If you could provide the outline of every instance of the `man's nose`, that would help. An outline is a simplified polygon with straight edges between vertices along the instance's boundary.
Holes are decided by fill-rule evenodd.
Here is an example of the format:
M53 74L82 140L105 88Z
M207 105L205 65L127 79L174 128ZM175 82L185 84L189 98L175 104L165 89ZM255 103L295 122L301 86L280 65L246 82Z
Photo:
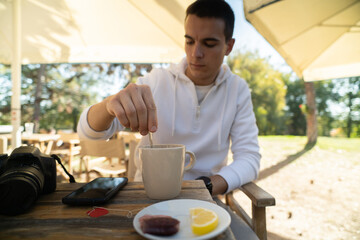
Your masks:
M198 58L202 58L204 54L203 51L202 46L201 48L200 44L196 43L195 45L194 43L193 56Z

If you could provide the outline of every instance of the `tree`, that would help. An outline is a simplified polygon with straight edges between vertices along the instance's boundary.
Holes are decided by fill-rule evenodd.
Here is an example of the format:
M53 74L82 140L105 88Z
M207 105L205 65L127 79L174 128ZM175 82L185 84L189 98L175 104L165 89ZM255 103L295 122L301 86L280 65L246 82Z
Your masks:
M47 130L59 128L70 125L72 129L75 129L76 125L68 123L74 123L73 119L75 114L79 112L77 108L81 106L81 101L84 101L84 97L88 93L81 91L79 84L93 85L96 83L87 79L81 79L81 76L87 75L83 72L72 71L75 70L67 67L71 65L63 64L46 65L44 64L33 64L31 65L24 65L22 69L22 93L21 97L22 107L22 122L34 122L36 127L34 131L38 131L40 127ZM75 80L79 81L74 84Z
M152 64L100 64L31 64L22 66L22 80L21 84L22 92L21 96L22 114L22 124L26 122L35 122L37 132L40 128L45 130L55 129L72 128L75 132L79 115L85 108L120 90L129 83L145 72L151 70ZM1 118L1 124L10 124L10 108L11 88L10 69L6 66L0 64L1 86L8 86L6 89L0 88L5 94L0 96Z
M0 64L0 116L0 125L8 124L11 120L10 112L11 110L11 95L9 94L11 91L11 82L9 81L11 72L10 66Z
M286 118L287 134L294 135L298 135L303 136L306 132L306 125L305 110L306 112L305 96L304 81L298 78L290 79L285 82L287 88L286 97L286 112L285 110Z
M306 105L307 106L306 117L307 126L306 131L308 140L306 145L309 146L313 146L316 144L317 140L317 128L316 111L316 107L315 96L316 96L313 82L305 82Z
M343 128L346 132L346 136L349 138L353 136L359 136L360 112L360 76L357 77L352 77L339 80L333 82L335 87L334 86L334 90L341 89L339 92L339 101L344 110L340 117L344 118L344 124Z
M330 136L330 132L334 127L335 119L332 113L332 107L338 105L339 96L338 89L336 89L332 80L325 81L318 81L314 82L315 91L316 95L317 119L318 125L318 134L321 136Z
M257 53L245 52L246 53L235 52L228 59L228 65L234 73L245 79L248 84L251 91L254 110L260 134L264 135L275 134L282 134L285 129L285 120L284 115L285 101L286 87L284 83L290 76L288 74L284 74L276 70L270 65L266 59L259 57Z

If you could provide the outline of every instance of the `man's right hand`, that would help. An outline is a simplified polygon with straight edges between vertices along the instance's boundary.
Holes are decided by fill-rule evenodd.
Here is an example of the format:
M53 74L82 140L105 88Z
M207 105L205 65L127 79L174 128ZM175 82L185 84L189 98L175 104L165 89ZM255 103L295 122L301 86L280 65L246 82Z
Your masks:
M149 131L154 133L157 129L157 117L156 108L151 91L148 85L139 85L132 83L125 88L114 95L110 96L103 101L91 107L88 114L88 121L92 129L99 131L107 130L115 116L120 122L124 127L130 128L134 131L139 131L141 135L146 135Z

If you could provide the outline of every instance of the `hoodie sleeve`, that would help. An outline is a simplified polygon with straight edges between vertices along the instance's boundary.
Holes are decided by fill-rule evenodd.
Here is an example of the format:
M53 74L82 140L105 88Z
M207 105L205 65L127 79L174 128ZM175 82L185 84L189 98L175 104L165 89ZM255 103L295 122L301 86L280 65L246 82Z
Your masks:
M77 132L79 136L80 139L99 140L105 140L111 138L114 134L115 133L120 131L124 129L124 127L120 124L119 120L115 118L112 123L110 127L107 130L103 131L96 131L91 128L88 122L87 118L88 112L91 107L87 107L82 113L79 120L77 127Z
M217 173L227 181L228 185L227 193L257 178L260 166L260 160L261 156L259 152L258 137L258 130L257 126L249 89L245 81L243 81L237 102L237 106L235 118L230 132L231 142L231 148L233 155L233 162L227 166L224 167Z

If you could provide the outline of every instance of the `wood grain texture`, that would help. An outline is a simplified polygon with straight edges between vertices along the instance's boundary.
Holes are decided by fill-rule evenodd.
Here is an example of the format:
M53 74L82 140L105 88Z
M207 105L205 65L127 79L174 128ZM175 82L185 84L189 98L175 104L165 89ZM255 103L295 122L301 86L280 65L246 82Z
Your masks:
M249 182L241 187L242 191L251 199L252 203L259 207L274 206L275 204L275 198L267 192L258 186L253 182Z
M109 210L109 214L96 218L89 217L86 212L93 209L91 206L69 206L62 204L61 199L69 193L83 185L83 183L74 183L58 184L57 189L54 193L41 196L33 207L26 213L16 216L0 216L0 239L6 239L10 240L21 239L62 239L60 240L74 239L145 239L137 233L133 227L133 218L140 210L150 205L161 201L147 198L143 184L139 182L128 182L128 184L115 196L102 206ZM214 202L202 181L196 180L192 181L183 181L182 190L180 194L176 199L195 199ZM229 227L226 231L215 238L217 240L230 239L234 239L233 235ZM130 210L133 215L128 215Z

